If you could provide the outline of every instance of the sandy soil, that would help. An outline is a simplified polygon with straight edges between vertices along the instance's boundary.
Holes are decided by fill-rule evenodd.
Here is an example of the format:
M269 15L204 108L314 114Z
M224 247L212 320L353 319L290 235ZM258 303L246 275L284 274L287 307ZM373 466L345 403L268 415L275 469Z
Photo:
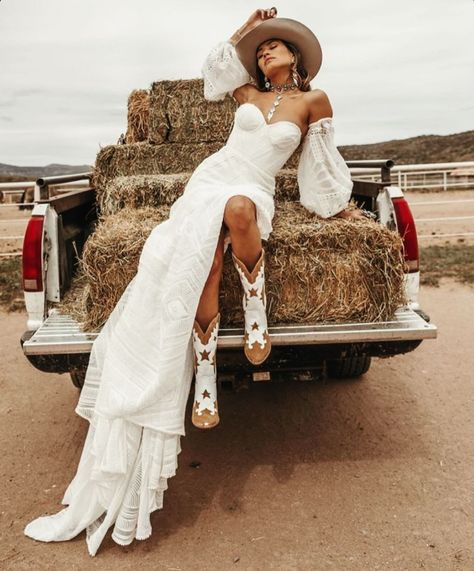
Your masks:
M474 321L465 318L474 305L474 288L443 280L441 288L423 287L420 302L439 329L438 339L424 341L416 351L386 360L376 359L363 380L320 383L257 384L247 392L221 395L222 424L211 432L200 432L188 423L178 472L166 493L164 510L152 514L154 532L150 539L121 548L108 535L95 559L88 556L84 532L69 542L46 544L24 537L23 528L33 517L59 511L63 492L74 475L88 424L73 412L78 395L66 375L43 374L32 367L23 356L18 340L25 326L25 314L0 314L2 346L0 440L3 452L2 461L0 568L5 569L115 569L202 570L206 569L363 570L474 570L474 488L473 353Z

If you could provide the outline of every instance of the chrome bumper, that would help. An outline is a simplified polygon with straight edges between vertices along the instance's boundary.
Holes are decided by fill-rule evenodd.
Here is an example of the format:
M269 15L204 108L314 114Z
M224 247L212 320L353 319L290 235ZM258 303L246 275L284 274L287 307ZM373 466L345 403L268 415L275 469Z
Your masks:
M275 326L268 328L273 346L320 345L342 343L419 340L437 338L437 327L426 321L412 309L404 307L395 312L394 319L389 321L361 323L360 322L332 324L287 325ZM57 309L53 309L48 317L37 331L22 344L25 355L70 354L90 353L94 341L99 333L85 333L81 331L78 323L71 317L60 313ZM243 347L243 328L220 328L217 348L228 349Z

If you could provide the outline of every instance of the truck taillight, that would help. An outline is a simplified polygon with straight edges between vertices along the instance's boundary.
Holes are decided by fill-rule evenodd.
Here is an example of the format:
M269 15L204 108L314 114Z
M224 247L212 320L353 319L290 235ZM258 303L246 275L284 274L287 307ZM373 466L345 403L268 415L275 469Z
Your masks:
M31 216L28 222L23 242L22 261L23 290L26 292L36 292L43 291L43 240L44 216Z
M419 252L417 235L415 223L408 203L404 197L393 197L392 200L396 216L398 231L403 241L404 249L404 258L408 268L408 273L419 271Z

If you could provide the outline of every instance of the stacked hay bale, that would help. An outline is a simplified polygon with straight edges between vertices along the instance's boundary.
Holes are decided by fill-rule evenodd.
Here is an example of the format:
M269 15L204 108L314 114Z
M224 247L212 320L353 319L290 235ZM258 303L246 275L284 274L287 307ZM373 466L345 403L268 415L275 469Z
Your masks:
M150 102L150 92L147 90L133 90L128 99L128 106L127 129L125 140L127 144L148 140L149 130Z
M230 96L219 102L207 102L203 96L203 81L199 79L155 82L149 91L133 91L129 98L126 144L106 146L98 153L93 180L97 193L99 223L86 244L77 279L61 306L64 312L72 314L87 331L100 329L138 268L138 261L145 241L154 227L168 217L169 208L182 193L191 174L201 161L224 145L232 127L236 103ZM301 323L355 320L374 321L390 318L398 307L405 303L402 243L398 234L371 220L351 221L336 218L325 220L306 211L299 203L296 172L300 151L299 146L276 177L276 210L272 234L267 244L267 290L269 323ZM220 302L223 325L241 325L243 321L240 281L227 251Z

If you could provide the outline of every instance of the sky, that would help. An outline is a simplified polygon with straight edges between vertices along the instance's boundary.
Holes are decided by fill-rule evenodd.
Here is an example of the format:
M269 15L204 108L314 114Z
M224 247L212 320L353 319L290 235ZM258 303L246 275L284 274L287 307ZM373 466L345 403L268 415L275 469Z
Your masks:
M92 164L99 149L115 142L126 131L127 97L133 89L147 89L154 80L200 78L202 63L214 44L231 36L257 8L271 8L245 0L196 1L171 0L0 0L0 163L39 166L51 163ZM337 145L360 144L432 134L446 135L474 129L474 0L339 0L323 1L278 0L278 16L296 19L307 25L319 39L323 53L323 64L310 86L325 90L332 105Z

